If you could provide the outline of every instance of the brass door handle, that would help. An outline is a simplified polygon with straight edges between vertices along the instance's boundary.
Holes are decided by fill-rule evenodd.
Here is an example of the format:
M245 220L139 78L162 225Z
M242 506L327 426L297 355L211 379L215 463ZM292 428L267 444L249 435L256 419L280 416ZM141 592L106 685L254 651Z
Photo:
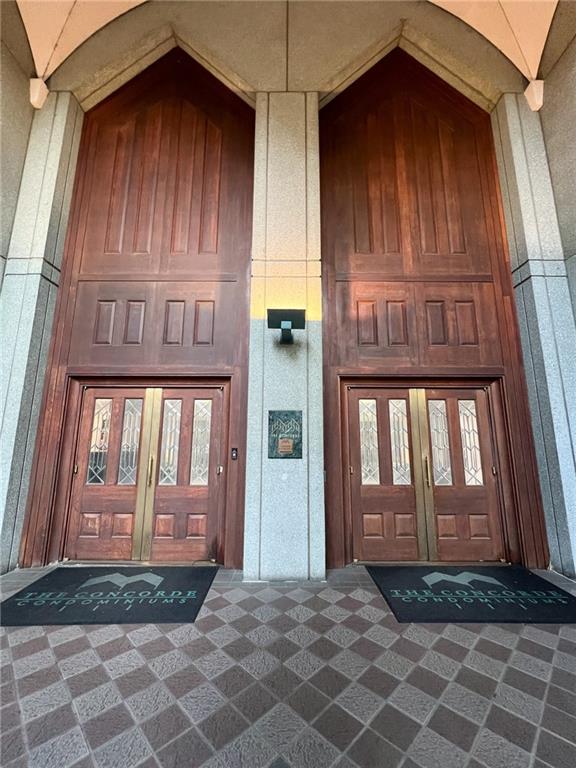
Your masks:
M428 455L424 457L426 482L428 487L431 487L431 482L430 471Z
M152 486L153 479L154 463L154 457L155 456L151 455L149 461L148 472L147 483L148 487Z

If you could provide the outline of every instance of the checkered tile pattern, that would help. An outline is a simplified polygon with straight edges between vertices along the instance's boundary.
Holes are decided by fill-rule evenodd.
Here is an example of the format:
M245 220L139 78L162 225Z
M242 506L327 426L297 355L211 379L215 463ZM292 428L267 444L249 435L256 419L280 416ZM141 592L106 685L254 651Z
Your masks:
M479 768L574 768L576 764L576 627L540 625L399 625L362 567L333 572L327 583L247 584L234 572L220 572L195 624L7 628L1 631L1 765L5 768L84 768L178 767L231 768ZM21 586L30 573L5 577L5 589Z

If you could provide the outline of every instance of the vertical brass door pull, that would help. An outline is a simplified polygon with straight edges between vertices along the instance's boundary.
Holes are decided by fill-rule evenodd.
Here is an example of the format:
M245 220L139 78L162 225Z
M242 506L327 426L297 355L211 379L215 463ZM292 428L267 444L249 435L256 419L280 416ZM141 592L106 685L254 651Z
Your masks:
M132 560L149 560L151 552L152 524L155 489L155 456L160 431L162 396L162 388L147 388L145 397L140 450L141 455L138 473L138 484L134 526Z
M425 473L427 486L430 488L431 486L431 480L430 471L429 460L428 456L424 456L425 469Z

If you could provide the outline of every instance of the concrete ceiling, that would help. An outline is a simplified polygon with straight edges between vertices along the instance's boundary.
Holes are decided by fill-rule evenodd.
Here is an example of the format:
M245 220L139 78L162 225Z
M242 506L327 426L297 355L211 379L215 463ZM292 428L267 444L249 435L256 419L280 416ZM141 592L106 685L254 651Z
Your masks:
M558 0L428 0L457 17L482 35L505 55L529 81L537 79L539 66ZM17 0L32 52L37 76L45 80L58 68L63 61L97 31L118 17L148 0Z

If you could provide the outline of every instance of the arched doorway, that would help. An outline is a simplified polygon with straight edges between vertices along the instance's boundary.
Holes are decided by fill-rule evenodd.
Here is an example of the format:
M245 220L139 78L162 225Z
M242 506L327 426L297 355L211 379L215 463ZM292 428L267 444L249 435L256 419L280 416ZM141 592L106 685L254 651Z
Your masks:
M397 48L321 111L321 155L325 408L326 437L328 561L334 566L355 560L508 561L544 566L546 546L509 268L506 255L489 115Z
M251 235L254 111L177 48L89 112L84 124L64 262L65 275L59 296L22 558L24 565L56 559L188 561L209 558L235 566L241 564L248 334L249 269ZM236 461L227 461L233 446Z

